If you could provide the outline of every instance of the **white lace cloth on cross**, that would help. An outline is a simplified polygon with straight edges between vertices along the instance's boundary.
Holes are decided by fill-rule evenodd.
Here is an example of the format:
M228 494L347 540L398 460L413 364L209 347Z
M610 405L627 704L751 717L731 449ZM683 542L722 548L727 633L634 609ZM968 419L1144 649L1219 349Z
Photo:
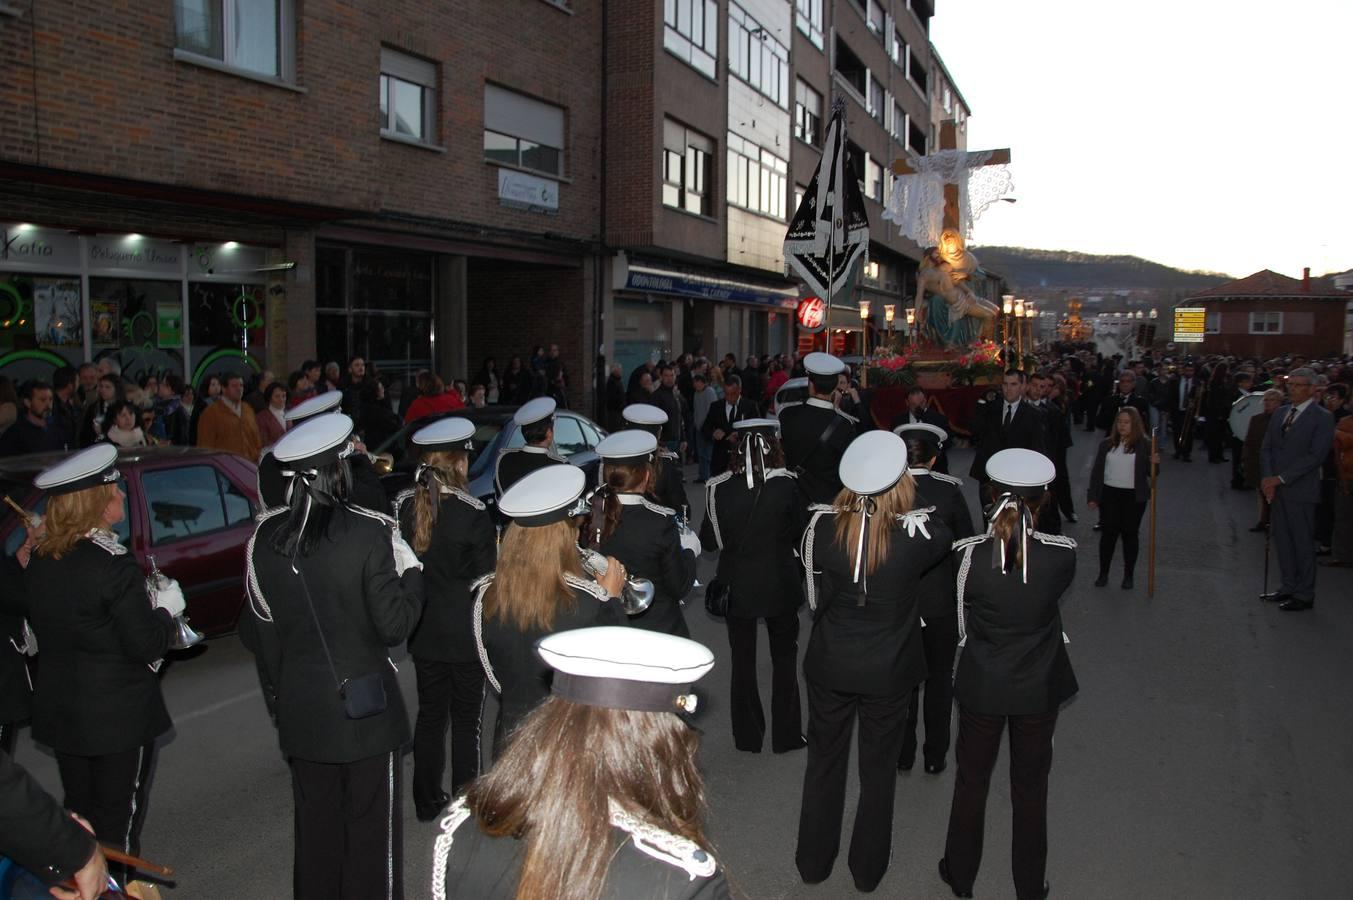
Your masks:
M907 161L917 173L896 177L882 218L898 225L900 233L924 247L938 245L943 226L945 202L944 185L958 184L959 230L965 240L971 238L972 224L992 205L1014 189L1009 165L987 165L994 151L945 150Z

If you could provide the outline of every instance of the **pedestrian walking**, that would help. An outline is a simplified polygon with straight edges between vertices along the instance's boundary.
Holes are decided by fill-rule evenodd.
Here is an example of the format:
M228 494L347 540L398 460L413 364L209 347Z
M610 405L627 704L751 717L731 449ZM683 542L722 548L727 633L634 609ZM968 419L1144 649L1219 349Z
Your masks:
M272 451L288 476L287 505L262 513L246 552L248 605L239 622L242 641L256 658L266 706L278 730L279 744L291 770L294 801L294 896L300 898L401 898L403 859L399 750L411 737L408 717L388 649L406 640L419 619L425 592L420 561L398 534L393 519L347 502L347 457L352 454L352 419L332 412L315 418L286 433Z
M772 667L771 698L772 752L783 753L805 747L797 669L799 624L798 611L804 598L794 549L806 523L804 506L793 476L786 470L775 419L746 419L735 425L741 451L733 456L733 469L711 480L706 488L706 514L699 533L705 551L720 551L716 578L705 587L707 600L712 594L724 596L725 620L731 653L730 706L734 744L739 751L760 753L767 725L757 683L757 619L766 620Z
M491 770L451 807L434 845L431 896L437 900L451 896L489 900L547 897L563 900L699 900L727 898L730 891L703 834L704 789L696 757L700 734L683 719L697 704L691 687L715 664L708 649L690 640L612 627L581 629L549 635L539 642L538 657L553 670L552 695L524 721L515 740Z
M738 421L757 417L755 405L742 395L742 386L739 376L727 375L723 383L723 397L712 404L701 428L702 441L707 442L710 456L710 475L716 476L724 473L728 468L733 446L736 439L734 426Z
M920 632L919 585L924 573L947 557L952 540L948 528L927 509L916 509L916 483L908 473L903 439L887 431L871 431L855 439L839 461L839 477L844 487L833 506L815 505L800 548L815 620L803 664L809 705L807 757L795 859L802 880L813 885L830 876L839 847L852 735L859 724L859 797L849 850L849 865L857 890L873 891L887 871L891 854L896 772L912 689L928 676Z
M408 642L417 680L418 708L414 732L413 796L419 821L431 821L479 773L481 717L484 695L484 675L473 636L473 582L493 571L496 559L496 530L484 503L467 493L467 476L476 425L466 419L450 416L419 429L409 441L419 455L414 487L401 492L393 504L400 530L424 564L425 602L420 620ZM451 729L451 792L443 790L448 724Z
M1112 435L1101 442L1091 470L1087 506L1100 511L1099 573L1094 586L1106 587L1116 545L1121 538L1124 560L1123 589L1132 589L1135 563L1138 557L1140 524L1151 494L1151 465L1159 465L1159 454L1145 434L1142 418L1135 408L1123 407L1117 414Z
M955 551L960 553L957 604L962 648L953 689L960 709L955 781L944 854L938 872L957 897L972 897L982 855L988 789L1003 733L1009 730L1012 813L1012 865L1016 895L1021 900L1047 897L1047 789L1052 760L1053 736L1060 706L1079 690L1065 645L1059 601L1075 577L1075 540L1034 531L1038 505L1052 500L1046 489L1055 478L1055 467L1043 454L1012 448L990 458L987 471L996 500L988 532L955 543Z

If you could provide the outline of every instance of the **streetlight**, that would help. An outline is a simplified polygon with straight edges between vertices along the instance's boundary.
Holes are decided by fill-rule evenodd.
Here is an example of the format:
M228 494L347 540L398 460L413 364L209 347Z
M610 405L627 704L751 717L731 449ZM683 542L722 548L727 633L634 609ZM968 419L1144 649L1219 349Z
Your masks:
M884 304L885 319L890 342L893 336L895 315L895 304Z
M868 358L868 322L871 310L870 301L861 299L859 303L859 313L861 321L861 358ZM867 386L865 382L867 371L867 367L861 364L861 386Z
M910 307L905 310L905 319L907 327L908 345L914 345L915 341L914 329L916 318L916 312L915 308Z
M1002 320L1003 338L1002 342L1006 349L1005 354L1008 358L1010 339L1010 319L1014 310L1014 296L1009 294L1002 295L1002 311L1003 315Z

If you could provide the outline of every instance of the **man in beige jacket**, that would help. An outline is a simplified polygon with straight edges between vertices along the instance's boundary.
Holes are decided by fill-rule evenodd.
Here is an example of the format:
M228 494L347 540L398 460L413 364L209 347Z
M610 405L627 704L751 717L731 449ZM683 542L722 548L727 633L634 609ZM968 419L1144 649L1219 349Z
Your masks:
M239 455L252 462L257 462L262 448L260 435L253 409L247 404L243 403L244 381L241 375L231 374L226 377L222 393L216 402L207 408L200 417L197 443L198 447L219 449Z

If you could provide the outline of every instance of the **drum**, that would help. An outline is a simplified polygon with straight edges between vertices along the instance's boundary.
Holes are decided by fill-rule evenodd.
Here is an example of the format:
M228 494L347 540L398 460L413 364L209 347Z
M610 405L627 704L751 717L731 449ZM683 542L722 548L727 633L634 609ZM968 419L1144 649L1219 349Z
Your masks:
M1257 392L1243 396L1232 404L1228 420L1232 435L1239 440L1244 440L1247 434L1250 420L1263 410L1263 392Z

